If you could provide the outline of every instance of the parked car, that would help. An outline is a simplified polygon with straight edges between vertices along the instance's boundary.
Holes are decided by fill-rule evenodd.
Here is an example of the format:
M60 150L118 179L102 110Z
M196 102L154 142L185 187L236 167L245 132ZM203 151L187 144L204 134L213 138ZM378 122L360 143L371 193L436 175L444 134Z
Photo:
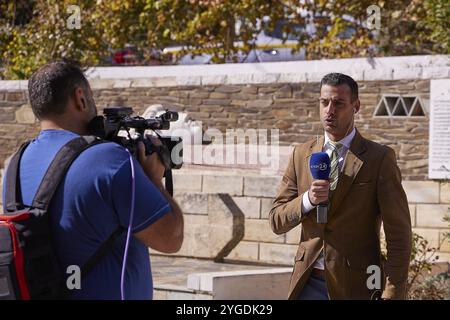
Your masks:
M306 56L306 51L304 47L297 50L292 50L297 48L299 38L301 34L306 34L311 37L320 31L327 31L331 28L329 22L330 17L318 15L313 18L305 11L301 15L306 18L307 23L301 24L289 23L289 19L282 19L277 21L273 30L265 28L258 34L253 43L253 49L247 54L241 52L237 54L237 62L245 62L249 63L262 62L289 61L305 60ZM162 53L168 55L172 54L174 58L172 61L175 64L187 65L198 64L210 64L213 56L209 54L193 54L189 53L176 58L177 54L184 48L182 46L166 47ZM356 28L349 26L337 36L342 39L347 39L356 33ZM344 16L343 19L349 21L354 21L350 16ZM267 24L268 20L264 18L258 22ZM241 42L235 42L236 47L242 46ZM315 24L314 21L320 21L320 24ZM324 28L324 30L317 30L317 28ZM240 27L236 26L237 30ZM285 31L288 28L289 32Z
M282 34L275 32L270 33L266 30L262 30L257 36L252 44L254 48L247 53L239 52L237 55L237 62L245 63L262 62L286 61L305 60L305 49L298 51L293 51L298 41L292 38L283 42ZM176 64L186 65L199 64L207 64L211 63L212 55L208 54L198 54L194 55L189 53L181 56L178 59L174 58L173 62ZM177 53L183 50L183 46L167 47L163 51L164 54L172 54L175 58ZM236 42L234 46L238 47L242 46L242 42ZM304 28L298 25L297 28Z

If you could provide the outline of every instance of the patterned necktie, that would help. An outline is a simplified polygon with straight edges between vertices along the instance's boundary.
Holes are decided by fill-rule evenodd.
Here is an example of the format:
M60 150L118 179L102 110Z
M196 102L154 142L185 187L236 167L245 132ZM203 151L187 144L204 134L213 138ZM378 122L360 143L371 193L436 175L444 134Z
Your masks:
M339 152L343 144L330 141L328 142L331 148L330 165L330 182L333 178L333 180L330 184L330 190L334 191L336 188L338 180L339 172L339 168L338 164L339 158Z

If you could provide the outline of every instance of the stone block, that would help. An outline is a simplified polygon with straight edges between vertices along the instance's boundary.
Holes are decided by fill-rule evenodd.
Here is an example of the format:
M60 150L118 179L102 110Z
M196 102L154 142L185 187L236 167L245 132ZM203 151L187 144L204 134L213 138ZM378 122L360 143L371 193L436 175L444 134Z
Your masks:
M175 255L187 256L191 257L204 258L211 258L209 247L210 241L210 236L208 230L208 225L209 221L207 215L191 215L187 214L189 215L184 215L184 238L183 243L181 248Z
M248 196L267 197L275 197L277 194L280 182L279 177L244 177L244 195Z
M430 247L438 248L439 244L439 230L435 229L417 228L413 228L413 232L423 237L427 240Z
M449 203L450 205L450 182L441 182L440 187L440 203Z
M285 300L287 296L292 268L272 268L274 269L254 270L241 270L190 274L188 277L188 289L211 293L215 300Z
M231 102L231 100L227 99L205 99L204 101L203 99L203 104L206 105L218 105L220 106L225 105L229 105Z
M230 94L229 93L215 92L211 92L210 94L210 98L213 99L228 99L230 98Z
M243 87L241 86L220 86L215 89L215 92L219 93L223 93L227 94L232 93L237 93L241 91Z
M446 262L450 263L450 253L444 252L439 252L436 254L437 260L435 261L440 262Z
M253 83L253 79L252 74L232 74L234 75L229 75L227 76L224 84L244 84Z
M271 106L273 102L272 100L264 100L259 99L255 100L251 100L247 101L247 107L262 108L266 108Z
M208 198L209 248L209 255L216 261L220 261L232 251L244 237L244 227L245 219L243 214L233 200L228 194L219 194L215 195L209 195Z
M277 83L280 76L279 74L273 73L263 73L261 74L253 74L252 79L252 83L259 84L263 84L268 83L272 84L273 83Z
M440 248L439 250L443 252L449 252L450 254L450 239L448 235L450 234L450 229L447 229L439 231L439 240Z
M249 84L240 87L242 88L241 93L246 94L256 94L258 89L257 90L257 86Z
M184 83L183 79L187 79L185 78L179 79L179 77L171 76L166 76L162 77L157 77L151 78L153 83L154 87L171 87L178 86L181 84L179 83Z
M393 69L385 68L379 68L381 69L364 70L364 81L368 81L387 80L392 80L393 76Z
M173 176L173 183L175 191L175 192L182 191L201 192L202 190L202 175L184 174L178 174L174 173Z
M201 214L206 215L208 214L207 207L208 198L207 194L197 193L182 193L176 195L175 199L179 204L183 212L189 214Z
M260 262L276 263L284 265L293 265L295 255L299 245L282 244L260 243Z
M135 88L144 87L152 88L157 87L169 87L178 86L177 79L177 77L149 77L147 78L141 78L133 79L131 85L131 87Z
M302 72L298 72L298 73L281 73L278 79L278 83L299 83L306 82L307 80L306 73Z
M416 225L416 205L414 204L408 204L411 218L411 223L412 227L415 227Z
M227 81L227 76L225 75L217 75L215 76L202 76L201 79L201 85L218 85L225 84Z
M271 209L273 204L274 198L262 198L261 201L261 218L264 219L268 219L269 217L269 213Z
M226 259L236 260L253 261L258 261L259 251L259 245L257 242L241 241L226 257Z
M418 204L416 210L416 222L418 227L440 228L444 228L448 227L448 223L443 220L444 216L449 215L449 205L435 204L436 205L428 204Z
M89 78L89 83L92 90L103 89L109 89L113 88L115 81L116 80L110 79L105 79L91 78L90 80Z
M6 100L12 102L21 101L25 99L24 97L24 93L21 91L14 91L10 92L7 92L6 96Z
M222 175L224 176L203 175L203 182L202 191L205 193L223 193L233 195L243 195L243 177L237 176L230 176Z
M449 78L450 76L450 67L448 66L442 66L438 67L436 66L434 67L424 67L422 73L422 79L430 79Z
M268 220L264 219L247 219L245 223L245 231L244 240L249 241L263 242L274 243L285 243L285 234L279 235L273 233L270 227Z
M171 256L183 256L213 259L219 262L232 251L242 239L244 235L244 217L242 213L229 195L208 195L208 215L184 214L184 240L181 249Z
M244 214L245 218L255 219L259 219L260 217L260 212L261 202L260 198L254 197L232 197L236 204Z
M176 253L171 255L213 259L216 261L220 261L232 251L244 237L244 218L243 214L236 205L230 196L225 194L207 195L208 199L208 215L184 214L184 240L181 249Z
M1 110L0 115L0 123L13 123L15 120L15 110L18 108L10 107L2 107L0 110Z
M429 181L403 181L402 184L408 199L408 203L439 203L439 182Z
M413 79L411 80L419 79L421 78L423 69L420 67L414 67L412 68L401 68L395 69L394 67L393 74L393 80L408 79Z
M32 124L36 122L36 119L30 105L26 104L24 104L15 112L15 116L17 123L24 124Z
M321 80L328 72L324 71L321 72L319 71L315 72L308 72L307 75L307 81L310 82L320 82Z
M126 80L116 79L113 84L112 87L115 88L130 88L131 86L131 80Z
M178 86L200 86L202 83L202 78L199 76L179 76L178 78L177 76L176 82Z
M300 240L301 232L301 225L299 225L297 226L286 233L286 243L289 244L299 244Z
M27 90L27 80L1 80L0 83L0 90L3 91L12 91L23 90Z

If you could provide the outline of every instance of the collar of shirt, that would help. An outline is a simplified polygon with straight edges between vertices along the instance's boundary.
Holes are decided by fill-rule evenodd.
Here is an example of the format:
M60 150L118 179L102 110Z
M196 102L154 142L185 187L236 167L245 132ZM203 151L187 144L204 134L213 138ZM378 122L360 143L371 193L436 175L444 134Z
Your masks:
M337 142L341 144L345 147L345 149L349 149L350 147L350 145L356 133L356 129L354 127L353 129L349 134L339 141ZM330 140L326 132L325 131L324 138L324 147L327 147Z
M342 167L344 158L356 133L356 129L354 127L353 129L349 134L339 141L337 142L339 143L343 145L343 146L339 151L339 157L338 161L339 167L340 169ZM330 140L326 132L325 131L324 138L325 136L324 142L323 151L327 152L330 157L331 157L331 153L332 151L328 143Z

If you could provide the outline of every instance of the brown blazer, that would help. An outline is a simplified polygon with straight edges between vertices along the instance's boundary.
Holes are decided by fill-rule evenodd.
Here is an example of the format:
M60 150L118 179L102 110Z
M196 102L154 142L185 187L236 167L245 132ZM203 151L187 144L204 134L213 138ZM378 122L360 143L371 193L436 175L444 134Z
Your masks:
M277 234L282 234L301 224L301 236L294 263L294 268L291 279L288 299L295 299L304 286L309 277L314 263L324 248L326 282L330 299L370 299L376 290L368 290L366 282L370 274L366 274L368 265L379 265L382 271L382 297L389 299L404 299L406 294L406 285L412 242L411 220L406 196L401 184L401 174L396 163L395 152L390 148L363 138L357 130L347 154L339 178L337 187L331 199L328 211L328 222L324 225L316 223L316 209L301 215L302 194L308 190L312 180L309 168L309 155L322 150L324 138L307 142L295 147L281 182L280 189L271 209L269 219L272 230ZM382 221L387 243L387 260L383 262L380 252L380 227Z

